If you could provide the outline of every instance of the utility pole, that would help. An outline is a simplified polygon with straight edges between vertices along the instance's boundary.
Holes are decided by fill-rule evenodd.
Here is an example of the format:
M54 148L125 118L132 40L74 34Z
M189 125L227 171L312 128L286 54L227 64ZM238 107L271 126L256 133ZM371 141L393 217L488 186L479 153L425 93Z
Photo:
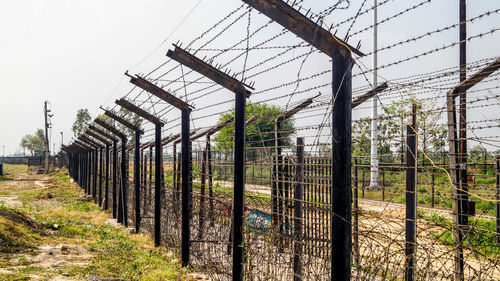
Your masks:
M45 144L45 153L44 170L46 174L49 172L49 161L50 151L48 135L48 130L50 126L50 123L49 118L53 115L49 115L50 109L48 109L48 101L44 101L44 107L45 127L45 136L44 140Z
M371 164L370 163L371 170L370 183L370 187L375 189L378 188L378 159L377 155L378 141L378 130L377 126L378 108L378 103L377 98L375 95L372 100L371 125ZM373 63L372 67L373 71L372 75L372 84L374 89L377 85L377 0L374 0L373 19L374 23L373 24Z
M60 132L61 136L61 147L62 147L64 143L63 132Z

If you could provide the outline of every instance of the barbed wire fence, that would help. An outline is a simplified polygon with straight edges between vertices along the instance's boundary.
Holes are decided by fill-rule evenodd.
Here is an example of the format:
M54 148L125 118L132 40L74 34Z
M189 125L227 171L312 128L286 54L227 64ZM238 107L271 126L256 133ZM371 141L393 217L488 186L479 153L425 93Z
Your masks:
M362 54L363 45L347 43L366 40L366 33L375 27L364 19L376 9L386 9L386 16L378 22L380 29L426 13L441 6L429 0L407 5L385 0L372 7L365 1L338 1L320 4L304 1L285 2L270 0L260 2L275 4L308 20L300 24L316 27L309 35L319 41L321 30L328 31L336 46L354 57L343 71L338 61L305 40L299 38L277 18L270 19L265 11L246 4L237 7L186 44L176 43L166 59L155 67L130 76L133 86L113 105L103 105L107 116L89 124L89 132L66 148L71 174L79 184L122 223L135 226L136 231L153 235L157 246L164 246L180 255L183 263L207 274L213 280L235 280L235 269L245 280L325 280L347 275L356 280L500 280L500 213L499 162L492 151L499 147L500 123L495 113L499 107L499 54L484 52L481 46L495 40L499 27L489 26L498 15L500 8L482 9L462 22L420 28L413 34L383 42L381 47ZM339 111L340 87L351 87L346 75L352 72L352 119L346 117L347 126L352 128L351 164L335 161L338 126L334 121ZM371 104L362 102L375 97L383 111L377 118L379 125L379 188L370 188L370 174L375 168L370 164L369 133ZM458 136L456 106L451 106L450 91L467 90L467 136ZM458 78L463 69L449 59L458 46L463 43L484 53L464 66L469 78L464 85ZM245 148L237 148L238 93L244 89L246 98ZM466 158L467 184L457 175L462 166L455 161L464 151L450 151L454 140L478 144ZM335 249L339 223L347 225L346 235L351 243L341 245L348 255L344 269ZM365 66L373 54L378 54L381 64L375 68L386 86L374 85L368 77L375 69ZM461 40L448 40L463 24L474 26L473 32ZM338 167L349 166L349 182L339 183ZM335 211L341 199L349 199L345 217ZM339 184L347 185L348 196L340 198L335 193ZM242 223L235 220L237 207L242 207ZM242 174L244 178L241 187L234 184ZM241 263L235 262L235 253L243 255ZM129 116L136 116L145 122L137 123ZM419 105L418 111L412 112L412 104ZM237 162L242 152L246 162ZM236 201L242 190L243 202ZM98 154L105 147L104 157Z

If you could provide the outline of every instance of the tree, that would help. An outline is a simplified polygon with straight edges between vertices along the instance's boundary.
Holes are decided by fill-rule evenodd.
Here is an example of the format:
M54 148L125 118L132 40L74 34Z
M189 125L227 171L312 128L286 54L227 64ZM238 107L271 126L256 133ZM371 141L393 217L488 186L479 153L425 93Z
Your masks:
M86 124L90 122L92 118L87 108L84 109L79 109L77 112L76 120L74 122L72 126L72 130L74 134L75 137L77 138L83 133L86 128Z
M404 162L406 130L406 126L412 113L412 104L416 104L420 108L417 112L417 129L419 141L422 150L426 151L439 152L443 150L446 144L447 136L446 125L442 122L440 110L436 110L436 103L432 101L425 102L411 98L404 99L393 101L391 105L384 107L382 112L378 118L378 154L383 156L383 162L394 160L391 154L395 151L402 152L400 161ZM353 156L370 155L371 123L371 118L362 118L353 122L352 138L353 146Z
M426 152L439 152L443 150L447 142L447 133L446 126L441 119L441 111L437 110L436 101L434 100L423 101L412 98L407 98L399 101L393 101L391 105L384 108L384 113L381 115L382 123L387 126L387 133L386 137L393 139L392 148L399 150L404 154L405 150L404 148L406 135L406 126L412 114L412 104L416 104L419 108L417 111L417 129L419 141L422 150Z
M39 128L39 129L36 130L35 135L36 136L38 136L42 141L43 144L45 137L45 135L44 130Z
M44 151L44 134L42 129L37 129L37 130L34 135L28 134L26 135L21 138L20 146L24 149L28 150L32 156L38 156L43 155Z
M257 120L246 127L246 147L270 147L274 148L275 130L274 120L285 112L276 106L265 104L251 104L246 106L246 112L247 120L257 115ZM216 143L216 148L224 150L233 150L234 126L229 125L222 128L214 139ZM282 145L287 146L293 144L291 137L295 131L293 119L289 118L281 123L281 129L280 127ZM221 116L218 123L222 123L234 115L234 108L232 111Z
M489 154L485 148L480 145L477 145L470 149L469 153L468 160L472 162L483 162L488 160L491 158Z
M371 133L370 129L371 125L371 118L361 118L361 119L354 121L352 132L352 143L353 155L356 156L369 155L371 150L370 145ZM388 137L391 135L388 124L387 119L382 118L378 120L378 155L384 155L386 159L391 152L391 137ZM388 158L386 161L390 161Z

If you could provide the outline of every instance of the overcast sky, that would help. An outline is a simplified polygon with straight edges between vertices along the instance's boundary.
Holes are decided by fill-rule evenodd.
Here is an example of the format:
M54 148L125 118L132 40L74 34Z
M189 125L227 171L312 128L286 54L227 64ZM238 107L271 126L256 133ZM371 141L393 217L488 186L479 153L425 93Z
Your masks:
M0 80L2 84L0 106L0 144L6 145L6 155L19 149L19 142L22 136L43 127L43 103L46 99L51 103L53 114L53 134L59 146L61 130L67 141L72 133L70 129L78 108L88 108L94 116L99 105L103 104L113 91L125 72L141 60L167 36L197 2L191 0L175 1L145 0L138 1L126 0L85 1L65 0L19 0L14 1L2 1L0 12L0 63ZM207 7L210 1L204 1L185 23L184 30L202 23L200 9Z
M203 0L170 39L160 45L198 2L198 0L140 0L89 0L85 1L67 0L23 0L9 1L3 0L0 12L0 80L2 86L0 92L0 145L5 145L6 155L20 150L19 143L22 136L43 127L43 101L49 100L54 115L52 135L58 148L60 144L60 131L64 132L65 143L72 136L71 127L78 108L88 108L94 117L99 111L99 106L109 104L117 97L123 95L128 83L122 74L127 70L145 72L158 64L158 57L164 57L172 42L191 40L243 2L235 0ZM385 39L401 40L411 35L410 29L416 30L414 34L440 26L458 21L458 1L444 0L434 0L435 5L419 17L408 17L392 27L390 32L381 25L381 42ZM471 60L500 55L499 36L495 34L490 44L483 44L467 53ZM487 10L500 8L499 0L469 1L468 15L473 16ZM499 16L470 27L470 32L479 31L500 26ZM440 56L439 60L444 61L443 65L458 65L457 47ZM394 0L386 9L387 14L409 6L417 1ZM390 55L404 57L412 54L403 48ZM371 47L369 31L363 43L365 50ZM456 40L459 32L453 31L446 39ZM418 66L416 71L428 71L432 69ZM370 16L364 19L366 24L370 24ZM352 1L357 8L360 1ZM146 56L156 49L153 56Z

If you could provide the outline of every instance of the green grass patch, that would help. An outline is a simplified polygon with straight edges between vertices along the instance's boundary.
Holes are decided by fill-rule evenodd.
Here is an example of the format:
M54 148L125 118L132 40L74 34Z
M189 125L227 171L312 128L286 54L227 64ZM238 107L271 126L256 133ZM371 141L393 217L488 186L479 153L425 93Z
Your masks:
M21 251L27 249L31 249L36 248L37 243L41 238L44 233L44 226L28 217L24 213L1 206L0 209L0 252L7 253L11 253Z
M135 240L123 231L118 231L113 226L94 226L88 229L94 240L87 248L90 252L96 253L95 257L91 259L90 264L81 268L74 268L75 275L80 276L85 276L88 274L93 274L104 277L113 278L122 278L126 280L184 280L189 279L183 274L188 273L181 268L176 257L170 256L164 251L159 249L153 249L149 243L150 241Z
M10 179L13 176L19 175L28 171L28 166L26 165L19 165L3 164L3 168L4 176L6 179Z
M500 255L500 246L496 241L496 222L492 219L469 219L469 229L464 237L463 244L466 249L479 253L486 256L497 257ZM454 240L452 230L452 222L445 219L443 225L446 225L446 230L436 233L432 233L430 236L436 239L444 245L454 247Z
M497 179L493 176L494 177L476 177L475 180L476 184L491 184L491 185L495 184L496 180Z

